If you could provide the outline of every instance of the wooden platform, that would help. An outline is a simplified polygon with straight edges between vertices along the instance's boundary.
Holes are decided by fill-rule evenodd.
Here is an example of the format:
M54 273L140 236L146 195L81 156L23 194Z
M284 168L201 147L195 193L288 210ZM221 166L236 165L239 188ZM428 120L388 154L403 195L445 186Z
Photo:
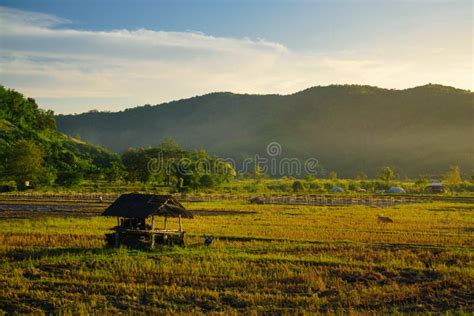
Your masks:
M124 245L128 247L135 248L154 249L156 245L174 245L185 246L185 232L177 230L120 230L113 233L106 234L106 239L107 245L117 247L120 245Z

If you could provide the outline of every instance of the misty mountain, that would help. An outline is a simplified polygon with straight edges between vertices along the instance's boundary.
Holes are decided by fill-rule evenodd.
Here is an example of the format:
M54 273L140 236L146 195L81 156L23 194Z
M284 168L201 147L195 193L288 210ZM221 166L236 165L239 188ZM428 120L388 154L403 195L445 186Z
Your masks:
M473 125L473 92L445 86L431 84L403 90L390 90L370 86L346 85L318 86L290 95L256 95L225 93L214 93L153 106L147 105L113 113L96 111L75 115L57 115L57 124L60 131L120 153L130 147L156 146L169 137L174 138L185 149L203 148L212 154L239 160L258 154L265 154L267 145L271 142L278 142L282 147L281 157L295 157L299 159L316 158L328 170L337 171L340 176L354 176L361 172L374 175L381 166L390 165L402 176L416 177L421 174L439 174L447 170L450 165L457 164L466 173L471 173L474 168Z

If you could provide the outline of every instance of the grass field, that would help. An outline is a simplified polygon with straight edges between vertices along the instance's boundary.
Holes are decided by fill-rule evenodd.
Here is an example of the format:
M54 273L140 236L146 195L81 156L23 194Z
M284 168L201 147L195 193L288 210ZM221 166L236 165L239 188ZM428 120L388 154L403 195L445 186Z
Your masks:
M470 314L474 312L474 208L472 204L438 202L387 207L349 206L254 205L244 201L226 201L187 203L185 207L196 212L195 219L183 221L187 233L187 248L170 247L149 251L104 248L103 236L116 220L95 216L108 205L98 202L3 200L0 204L24 205L24 209L0 211L0 311L7 313L94 313L98 314L133 313L244 313L313 314L319 312L351 313L364 312L452 312L456 314ZM44 210L28 211L36 202L60 206L62 210ZM393 219L395 223L379 224L376 217L380 212ZM212 235L217 239L209 248L203 245L203 235Z

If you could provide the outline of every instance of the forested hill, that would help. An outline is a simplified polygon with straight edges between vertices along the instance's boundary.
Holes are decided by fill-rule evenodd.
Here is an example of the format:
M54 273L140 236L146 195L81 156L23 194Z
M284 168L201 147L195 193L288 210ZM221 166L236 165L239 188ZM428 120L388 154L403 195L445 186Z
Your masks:
M25 97L19 92L7 89L0 85L0 186L4 189L4 184L10 181L23 187L27 180L32 186L53 184L62 185L72 185L77 183L83 178L96 178L108 176L121 166L120 158L117 154L96 146L63 134L57 131L55 119L53 112L40 109L34 99Z
M78 115L59 115L57 121L59 130L70 135L79 135L83 139L118 152L124 151L127 147L136 147L158 145L167 137L173 138L186 149L204 148L213 154L240 159L265 152L268 142L279 142L283 148L282 157L317 158L329 170L337 171L340 176L355 176L361 171L373 176L381 166L390 165L400 174L413 177L423 174L438 174L446 171L449 165L458 164L464 173L470 173L474 168L472 137L474 105L472 92L439 85L427 85L404 90L391 90L368 86L346 85L334 85L325 87L315 87L290 95L255 95L224 93L215 93L153 106L143 106L115 113L91 112Z

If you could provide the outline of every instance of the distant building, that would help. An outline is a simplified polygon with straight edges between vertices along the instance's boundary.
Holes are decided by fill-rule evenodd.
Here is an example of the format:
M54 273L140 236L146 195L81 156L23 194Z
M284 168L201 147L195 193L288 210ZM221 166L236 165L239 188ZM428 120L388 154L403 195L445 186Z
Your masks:
M443 193L445 192L445 188L443 184L439 182L433 182L425 188L425 190L431 193L436 194Z
M193 214L185 209L183 205L170 195L136 194L123 194L102 213L102 216L106 216L117 217L117 226L113 228L114 233L106 234L106 240L108 245L113 246L118 246L121 244L131 247L138 248L155 248L155 243L172 245L173 244L184 245L184 237L185 233L182 228L181 218L193 218ZM167 221L168 217L178 218L179 229L169 229ZM155 228L155 216L164 217L164 228Z
M330 191L333 192L337 193L341 193L344 192L344 189L340 187L336 186L334 187L332 187Z
M403 188L398 186L393 186L395 187L392 187L388 190L385 192L389 193L402 194L406 193L406 192Z

